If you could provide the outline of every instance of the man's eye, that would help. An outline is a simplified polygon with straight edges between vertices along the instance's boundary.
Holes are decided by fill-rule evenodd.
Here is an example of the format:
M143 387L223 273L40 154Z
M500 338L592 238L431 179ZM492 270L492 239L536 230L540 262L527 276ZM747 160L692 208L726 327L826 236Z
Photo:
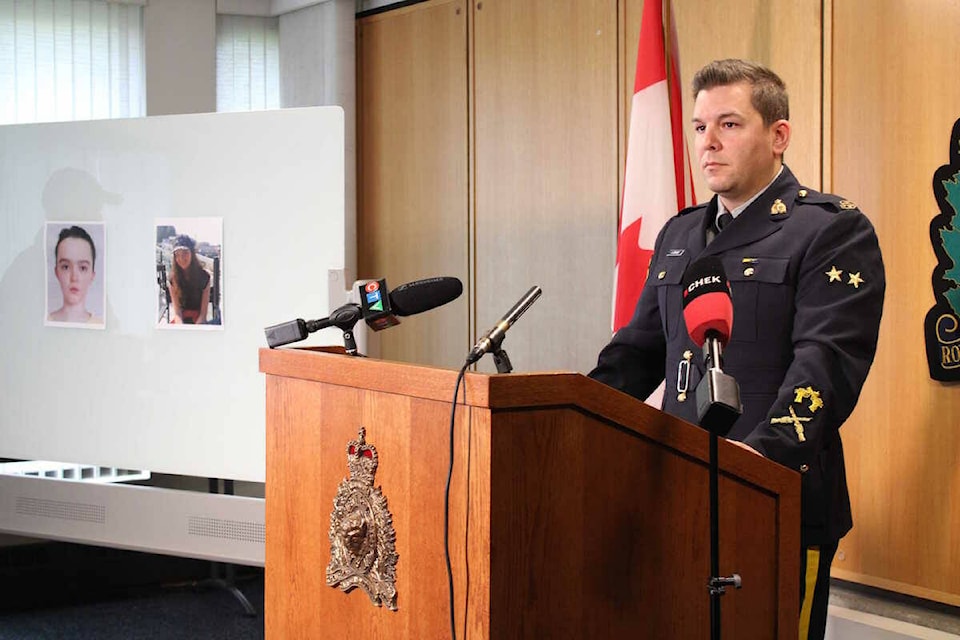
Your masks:
M699 133L702 133L705 129L705 125L699 124L694 126L695 131Z
M725 122L721 125L725 128L729 128L727 129L733 128L737 126L737 123L733 122Z
M85 265L83 265L80 267L80 271L85 273L88 269L89 268Z

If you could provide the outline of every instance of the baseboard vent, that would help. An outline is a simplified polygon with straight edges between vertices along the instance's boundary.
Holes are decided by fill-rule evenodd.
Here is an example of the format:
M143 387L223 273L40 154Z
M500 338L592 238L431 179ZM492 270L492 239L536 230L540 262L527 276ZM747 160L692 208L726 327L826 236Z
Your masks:
M101 505L70 502L39 498L33 498L19 495L16 500L15 510L17 514L42 517L102 524L105 522L106 507Z
M215 493L170 489L120 482L87 482L21 475L0 474L0 532L41 538L143 551L254 566L263 566L265 550L265 499Z
M265 544L265 524L261 523L227 520L198 516L188 516L188 533L193 535Z

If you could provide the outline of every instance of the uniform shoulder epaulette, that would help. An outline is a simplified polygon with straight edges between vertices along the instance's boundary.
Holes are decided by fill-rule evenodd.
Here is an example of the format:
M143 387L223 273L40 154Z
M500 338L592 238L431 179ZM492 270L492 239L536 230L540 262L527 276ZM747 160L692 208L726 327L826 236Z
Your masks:
M696 205L682 209L677 214L677 216L682 216L695 211L707 208L708 203L702 203L697 205Z
M850 201L834 194L823 193L810 189L802 188L798 191L796 199L798 203L818 205L835 212L854 210L858 209L857 205Z

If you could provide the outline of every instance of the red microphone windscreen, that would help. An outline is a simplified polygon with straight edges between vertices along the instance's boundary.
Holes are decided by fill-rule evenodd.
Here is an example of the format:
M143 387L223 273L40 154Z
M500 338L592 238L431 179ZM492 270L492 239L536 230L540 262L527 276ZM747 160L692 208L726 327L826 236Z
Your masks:
M681 280L683 301L683 315L691 339L699 346L703 346L708 332L715 331L722 345L726 345L730 337L733 318L733 309L729 285L722 263L717 256L706 256L696 261L687 268Z
M707 331L713 331L717 333L721 344L726 345L731 334L733 319L733 306L729 293L716 291L701 295L690 301L683 311L684 320L689 334L694 343L702 347L706 339Z

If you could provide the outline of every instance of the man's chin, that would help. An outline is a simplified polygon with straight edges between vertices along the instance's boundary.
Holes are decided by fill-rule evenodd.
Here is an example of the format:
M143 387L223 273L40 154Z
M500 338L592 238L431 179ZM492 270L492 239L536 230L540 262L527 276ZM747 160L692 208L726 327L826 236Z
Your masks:
M705 182L711 192L721 195L726 194L730 190L730 186L727 181L719 179L711 179L707 178Z

